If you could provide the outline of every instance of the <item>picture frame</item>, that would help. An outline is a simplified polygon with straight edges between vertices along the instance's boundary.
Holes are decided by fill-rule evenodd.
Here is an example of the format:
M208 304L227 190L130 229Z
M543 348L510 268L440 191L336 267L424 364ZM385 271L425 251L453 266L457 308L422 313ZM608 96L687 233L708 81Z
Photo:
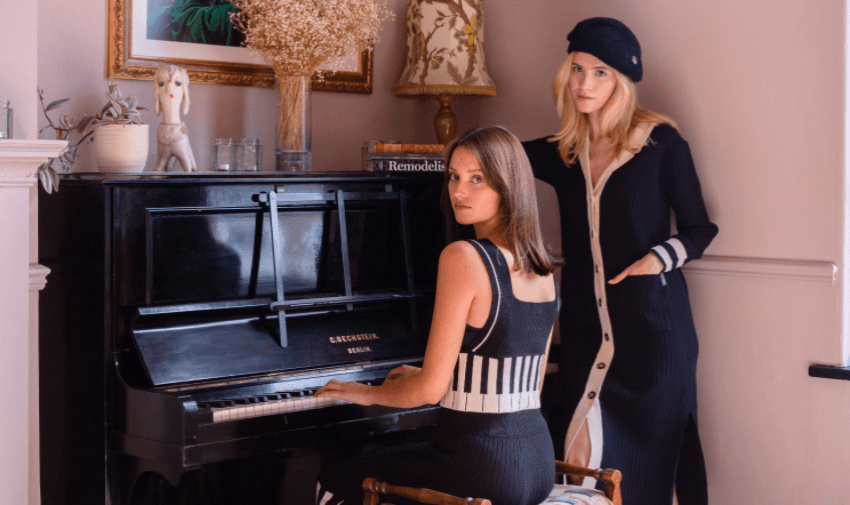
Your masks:
M163 63L177 65L187 69L191 82L200 83L274 88L275 74L269 65L247 48L194 43L149 40L146 36L147 8L148 0L109 0L107 76L112 78L152 80L157 67ZM360 53L346 57L336 65L322 68L324 76L313 75L312 90L319 91L362 93L372 93L373 58L371 50L365 50Z

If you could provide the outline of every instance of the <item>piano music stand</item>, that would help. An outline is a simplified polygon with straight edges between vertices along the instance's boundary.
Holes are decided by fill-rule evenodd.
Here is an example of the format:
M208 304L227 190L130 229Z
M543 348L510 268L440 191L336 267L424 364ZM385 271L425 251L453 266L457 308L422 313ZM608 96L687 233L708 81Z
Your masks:
M415 285L411 264L411 253L408 217L408 195L406 191L393 191L391 185L386 185L384 192L346 192L341 189L334 192L319 193L285 192L275 191L259 194L258 198L261 203L267 204L270 214L273 260L276 291L276 299L270 303L270 309L278 314L279 342L280 347L287 347L288 343L286 319L288 310L304 306L323 307L345 305L347 310L353 310L354 304L409 299L410 308L411 328L418 334ZM284 286L284 244L279 227L279 203L289 206L299 206L331 203L336 205L339 223L344 289L344 295L292 300L286 300ZM374 202L392 200L398 201L401 219L407 290L402 292L394 290L367 294L358 294L353 292L352 288L346 213L346 201Z

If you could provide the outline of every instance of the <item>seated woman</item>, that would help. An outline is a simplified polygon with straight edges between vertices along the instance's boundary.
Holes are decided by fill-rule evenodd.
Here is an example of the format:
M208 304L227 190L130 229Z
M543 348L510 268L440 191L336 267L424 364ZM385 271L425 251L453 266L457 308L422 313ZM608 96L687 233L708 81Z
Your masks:
M555 480L553 444L538 406L553 325L560 305L552 273L562 261L548 252L540 234L534 177L520 142L502 127L475 128L447 146L443 200L450 230L457 230L456 224L473 226L476 240L451 242L440 255L434 315L422 368L404 366L394 369L380 386L330 381L315 396L341 399L359 404L409 408L439 402L442 408L431 442L379 451L324 469L318 478L317 503L321 505L358 504L363 501L362 481L368 476L402 486L425 487L456 495L488 498L496 505L536 505L547 498Z

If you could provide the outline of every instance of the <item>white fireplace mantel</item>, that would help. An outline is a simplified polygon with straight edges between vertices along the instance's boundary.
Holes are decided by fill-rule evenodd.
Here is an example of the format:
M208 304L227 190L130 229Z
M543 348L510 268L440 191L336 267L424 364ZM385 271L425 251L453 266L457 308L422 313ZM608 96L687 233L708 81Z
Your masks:
M40 503L39 485L38 354L38 290L44 287L49 270L37 263L37 210L36 173L39 166L50 158L57 156L67 145L67 141L0 139L0 323L0 404L22 406L21 401L26 400L28 406L18 409L4 409L0 414L0 452L3 456L0 466L0 502L35 505Z
M35 174L38 167L49 159L58 155L67 144L67 141L51 140L34 140L0 139L0 185L6 186L14 183L29 185L35 184Z

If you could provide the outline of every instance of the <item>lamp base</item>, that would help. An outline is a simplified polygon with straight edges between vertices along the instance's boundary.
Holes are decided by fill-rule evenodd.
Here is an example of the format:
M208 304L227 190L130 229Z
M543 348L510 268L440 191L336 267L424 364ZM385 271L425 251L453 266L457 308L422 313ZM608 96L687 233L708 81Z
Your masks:
M440 144L448 144L455 136L456 131L457 119L450 106L453 96L449 94L442 94L437 97L441 105L435 118L434 124L438 140Z

